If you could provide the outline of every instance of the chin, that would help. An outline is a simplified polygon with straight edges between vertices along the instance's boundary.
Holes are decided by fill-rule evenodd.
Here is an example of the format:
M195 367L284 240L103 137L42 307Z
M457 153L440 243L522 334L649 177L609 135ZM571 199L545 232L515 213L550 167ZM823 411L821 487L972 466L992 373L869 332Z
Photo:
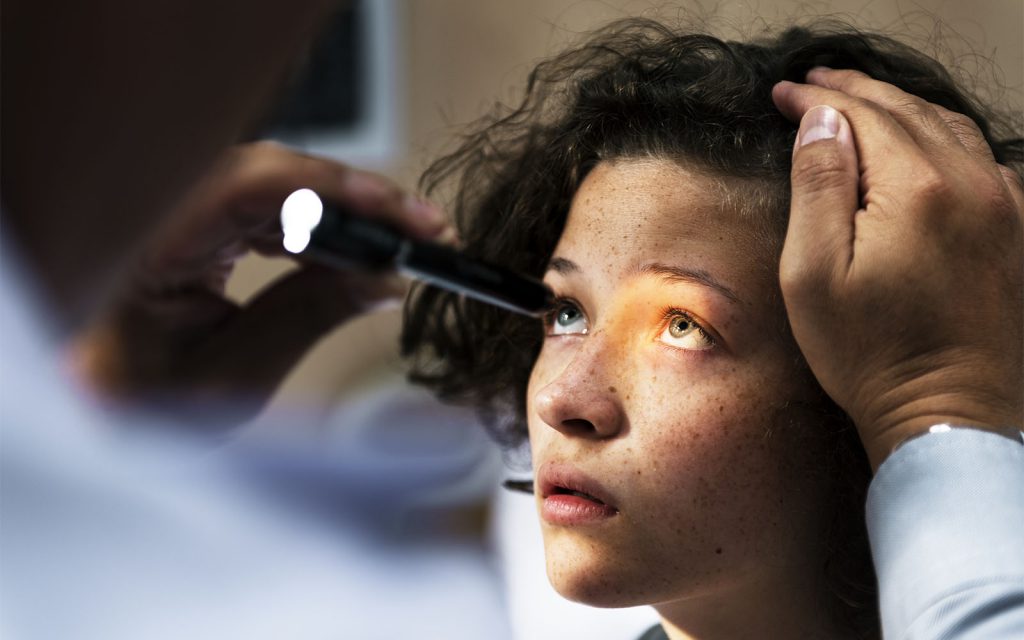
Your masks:
M632 575L629 569L605 558L592 557L601 553L593 550L550 548L546 549L547 576L553 588L566 599L593 607L606 608L621 608L648 604L651 600L644 598L644 593L650 586L650 580Z

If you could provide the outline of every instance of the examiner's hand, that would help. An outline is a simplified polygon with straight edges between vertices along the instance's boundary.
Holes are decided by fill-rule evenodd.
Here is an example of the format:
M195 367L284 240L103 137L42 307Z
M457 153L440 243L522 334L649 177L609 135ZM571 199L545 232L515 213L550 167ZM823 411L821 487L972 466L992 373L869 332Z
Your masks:
M296 188L309 187L358 214L383 220L415 237L431 240L447 228L440 211L406 194L381 177L326 160L301 155L269 142L233 148L211 173L186 196L165 227L145 249L110 311L72 346L72 364L105 396L119 402L181 414L191 422L214 416L218 426L228 426L252 417L302 355L324 334L352 316L403 295L404 289L396 276L337 271L306 264L271 285L242 307L225 297L225 284L235 261L251 249L266 255L283 255L279 216L282 200Z
M875 469L899 443L941 421L994 429L1022 425L1024 413L1024 192L1016 175L995 161L988 145L973 121L857 72L818 68L808 73L807 84L781 83L774 88L774 102L787 117L801 123L793 161L791 218L781 263L781 286L795 337L821 385L854 420Z

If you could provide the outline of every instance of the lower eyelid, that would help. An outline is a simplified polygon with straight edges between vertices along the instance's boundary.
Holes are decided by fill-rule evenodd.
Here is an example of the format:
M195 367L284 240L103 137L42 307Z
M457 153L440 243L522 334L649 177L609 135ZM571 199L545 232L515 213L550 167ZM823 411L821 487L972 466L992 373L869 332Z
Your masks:
M544 337L544 342L554 345L566 345L574 343L585 338L586 334L546 334Z
M717 342L711 341L706 347L687 347L674 345L658 338L657 343L667 348L679 351L694 352L704 352L716 350L718 346Z
M692 359L696 358L698 359L711 358L716 356L719 350L717 345L704 349L688 349L680 347L675 347L658 340L657 347L665 352L668 356L676 358Z

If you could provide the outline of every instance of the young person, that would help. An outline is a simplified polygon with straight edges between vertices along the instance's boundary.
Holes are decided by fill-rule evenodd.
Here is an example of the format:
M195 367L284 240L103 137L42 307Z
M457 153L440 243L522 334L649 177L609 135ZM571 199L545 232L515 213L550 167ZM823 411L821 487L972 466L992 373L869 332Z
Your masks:
M57 20L45 4L13 1L5 4L3 74L3 265L0 283L4 359L18 374L5 376L2 405L3 615L5 634L33 637L276 637L285 626L295 637L328 636L379 625L372 602L401 607L403 621L425 631L407 598L381 598L338 552L336 536L306 536L264 496L255 518L232 518L250 510L234 489L231 464L154 489L148 479L167 478L166 448L114 444L104 436L112 429L140 429L84 404L57 371L62 354L50 329L67 339L108 297L149 239L179 248L183 234L163 232L163 222L198 223L193 235L247 245L252 221L230 206L169 208L264 106L286 65L303 48L329 1L210 3L180 1L154 31L151 9L114 0L77 2ZM838 71L807 75L808 84L776 84L774 99L790 121L801 120L801 143L794 153L790 228L783 256L782 288L795 336L817 379L852 417L878 471L869 500L869 525L882 595L883 624L893 637L998 638L1021 636L1024 563L1018 532L1024 506L1024 448L998 436L964 429L912 439L890 455L893 445L943 416L974 427L1020 424L1021 226L1024 192L994 158L976 125L884 84ZM344 280L303 271L277 291L272 331L229 331L219 322L197 332L224 345L223 358L197 357L210 368L187 375L171 360L153 374L201 396L211 378L219 388L251 389L254 357L266 373L285 372L291 354L358 309L336 301L366 302ZM274 184L325 180L323 187L414 234L432 238L443 229L387 183L327 162L263 151L247 158L272 160ZM123 349L118 357L146 361L155 349L174 355L174 333L198 328L185 308L176 323L153 324L148 349ZM502 625L486 606L447 592L451 604L489 623L490 634L458 618L459 634L494 638ZM188 270L222 274L224 255L208 245ZM891 422L872 408L875 399L917 410L916 420ZM849 241L859 181L871 197L857 217L857 252ZM266 182L232 171L243 196ZM922 367L902 368L908 346ZM211 300L196 296L185 306L197 312ZM212 580L219 586L215 603L201 587ZM210 539L210 513L224 526ZM197 100L219 107L214 112L192 109ZM161 277L175 279L182 273L169 264ZM261 221L269 225L278 213L269 207ZM997 159L1009 160L1005 145L996 145ZM946 405L939 411L931 401L938 391ZM887 250L895 237L903 251Z
M646 20L612 24L583 45L536 67L520 106L483 121L454 153L438 161L423 178L429 190L455 182L454 215L467 251L545 278L559 300L542 324L422 287L408 305L403 348L419 357L413 376L445 398L473 403L481 409L501 442L511 446L529 438L549 578L561 595L596 606L655 605L663 624L650 637L689 638L793 637L866 638L879 635L877 599L862 511L871 470L852 422L819 386L791 335L779 285L779 262L789 212L791 160L797 128L772 100L780 82L836 82L828 67L861 71L877 82L971 119L997 163L1021 162L1024 150L1002 119L962 90L938 63L893 40L831 25L791 29L775 37L740 43L676 31ZM834 137L853 145L849 122L833 115ZM879 340L888 339L885 309L876 310Z

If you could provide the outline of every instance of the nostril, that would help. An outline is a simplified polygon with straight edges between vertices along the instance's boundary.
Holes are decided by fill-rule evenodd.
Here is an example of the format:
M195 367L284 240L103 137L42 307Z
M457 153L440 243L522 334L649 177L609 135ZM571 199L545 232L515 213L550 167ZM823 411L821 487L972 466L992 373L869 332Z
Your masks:
M561 422L562 426L566 431L570 431L580 435L594 433L596 430L595 425L589 421L584 419L568 419Z
M538 390L534 395L532 409L543 423L567 436L590 439L612 437L619 433L625 423L625 415L616 395L609 394L607 381L596 384L591 380L579 381L570 376L565 379L559 378Z

